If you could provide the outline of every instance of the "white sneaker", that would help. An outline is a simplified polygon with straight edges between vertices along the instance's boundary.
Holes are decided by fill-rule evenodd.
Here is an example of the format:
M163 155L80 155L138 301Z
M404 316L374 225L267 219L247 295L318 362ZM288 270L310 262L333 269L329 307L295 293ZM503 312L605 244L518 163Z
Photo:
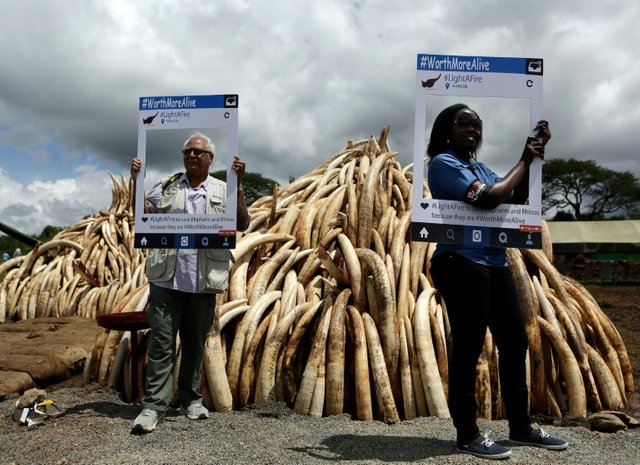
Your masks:
M209 419L209 411L202 404L202 400L197 400L192 403L186 408L185 413L187 418L191 420L205 419Z
M164 413L162 412L147 408L144 408L140 414L136 418L133 424L132 433L148 433L153 431L164 416Z

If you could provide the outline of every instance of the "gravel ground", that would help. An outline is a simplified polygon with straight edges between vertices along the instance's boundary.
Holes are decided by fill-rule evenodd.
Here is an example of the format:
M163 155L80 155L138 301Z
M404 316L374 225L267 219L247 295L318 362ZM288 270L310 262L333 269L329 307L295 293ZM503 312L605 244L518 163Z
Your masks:
M0 406L0 465L13 464L316 464L324 463L372 464L380 463L471 464L488 461L455 452L454 429L450 420L427 417L392 425L376 421L369 422L353 421L346 415L319 419L295 414L282 403L247 407L241 411L226 413L213 413L208 421L190 421L173 409L154 433L140 436L130 434L131 423L139 411L139 406L123 403L115 392L97 385L84 386L69 386L48 392L48 397L66 410L62 416L48 419L41 425L28 429L13 420L12 415L16 399L5 400ZM583 427L544 426L546 430L566 438L570 445L566 451L556 452L514 445L512 457L506 463L529 464L640 464L640 429L631 429L616 433L597 433ZM494 439L507 446L507 426L505 421L481 421L481 428L492 429Z

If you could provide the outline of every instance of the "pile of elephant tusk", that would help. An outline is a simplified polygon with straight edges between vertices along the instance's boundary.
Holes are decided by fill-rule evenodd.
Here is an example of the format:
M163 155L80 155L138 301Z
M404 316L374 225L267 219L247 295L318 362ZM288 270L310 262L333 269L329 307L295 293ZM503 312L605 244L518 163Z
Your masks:
M252 220L249 229L238 237L230 267L229 290L217 297L216 318L206 344L202 387L207 407L217 411L239 409L251 403L284 401L297 413L319 417L347 413L354 419L393 422L423 416L447 417L447 361L451 346L446 305L431 282L428 265L434 244L410 241L412 166L402 167L388 146L388 127L379 136L352 142L320 166L250 205ZM623 409L634 386L632 368L620 334L583 285L559 273L552 264L548 231L543 227L543 250L507 249L529 338L528 373L531 413L561 417L566 414L580 416L605 409ZM149 288L144 276L145 250L134 249L131 183L113 177L113 203L107 211L86 218L23 257L14 258L0 266L0 314L1 320L73 315L93 318L104 313L145 311ZM98 336L92 355L85 367L85 380L122 388L129 397L131 393L129 333L106 329ZM479 361L476 391L480 418L504 418L497 366L499 355L489 332ZM431 196L425 183L424 197Z

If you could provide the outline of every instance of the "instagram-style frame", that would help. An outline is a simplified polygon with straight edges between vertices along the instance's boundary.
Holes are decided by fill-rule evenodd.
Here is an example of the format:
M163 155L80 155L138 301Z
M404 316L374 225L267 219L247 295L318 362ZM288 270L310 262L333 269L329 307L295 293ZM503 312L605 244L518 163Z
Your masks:
M527 205L503 204L493 210L481 210L461 201L441 200L424 197L422 188L425 178L425 163L427 140L426 126L427 98L431 96L498 97L523 98L529 100L531 129L530 133L534 136L533 127L542 117L543 93L543 59L537 58L490 57L422 54L417 55L414 157L412 204L411 240L440 243L527 248L542 248L541 229L541 174L542 160L535 159L529 169L529 201Z
M235 248L237 201L237 177L232 168L234 155L238 153L238 94L233 94L219 95L146 97L139 99L138 156L146 167L147 147L147 132L152 131L183 129L222 129L227 130L228 154L226 162L227 184L226 212L221 214L190 214L144 213L145 184L144 179L146 169L136 183L135 232L134 246L140 248L163 248L206 249Z

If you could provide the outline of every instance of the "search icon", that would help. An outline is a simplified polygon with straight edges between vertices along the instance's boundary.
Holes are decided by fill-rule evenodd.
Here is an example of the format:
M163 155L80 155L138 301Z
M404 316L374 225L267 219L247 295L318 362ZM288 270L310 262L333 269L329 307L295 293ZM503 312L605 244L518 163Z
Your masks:
M209 239L207 237L203 237L201 241L201 243L203 247L208 247L209 243Z
M447 239L454 240L455 240L455 238L454 231L451 229L447 229L446 234Z
M501 244L506 244L508 240L508 236L507 236L506 232L502 232L498 235L498 239Z
M161 245L166 246L168 245L168 242L166 237L164 235L161 239Z

